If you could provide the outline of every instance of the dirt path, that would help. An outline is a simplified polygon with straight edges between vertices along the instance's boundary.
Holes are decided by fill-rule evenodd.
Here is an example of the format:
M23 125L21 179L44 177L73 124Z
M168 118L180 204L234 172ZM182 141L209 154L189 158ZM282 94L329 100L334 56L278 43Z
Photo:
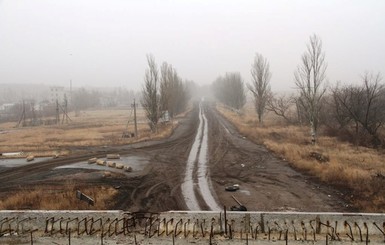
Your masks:
M208 199L212 199L221 206L229 207L236 204L231 197L232 194L250 210L269 211L295 210L300 211L346 211L345 204L338 196L338 192L325 186L321 186L314 182L310 178L295 171L285 162L277 158L263 147L256 145L237 133L233 126L216 112L213 106L206 104L201 108L204 113L200 114L198 105L182 120L171 137L165 140L151 141L124 146L105 148L82 148L77 155L61 159L57 159L5 170L0 172L0 195L4 197L15 192L19 189L31 188L35 185L44 184L49 189L49 185L56 186L65 184L56 180L73 179L77 185L82 186L96 185L105 186L119 186L119 193L111 202L110 209L120 209L132 211L157 212L171 210L184 210L191 209L186 202L182 189L182 184L186 182L186 167L190 161L196 165L191 172L194 192L200 209L207 210L213 209L209 203ZM114 175L110 177L98 178L95 174L98 170L63 169L52 171L54 167L85 160L91 157L104 155L110 152L119 153L125 155L144 156L150 161L142 171L134 172L129 175ZM226 185L239 184L241 189L234 193L224 191ZM198 138L198 148L189 161L189 156L194 148L193 143ZM207 195L207 191L205 186L209 186L211 195ZM203 142L208 141L206 149ZM201 123L201 131L197 130Z
M186 171L184 180L181 186L181 191L188 209L193 211L198 210L202 210L197 198L196 195L200 195L201 198L210 210L217 211L221 210L221 208L217 203L212 193L211 183L207 168L208 158L208 126L207 119L205 115L205 109L200 102L199 107L199 125L195 139L190 151L186 166Z
M340 199L338 191L319 185L311 180L311 178L300 173L292 169L287 162L283 161L276 157L264 147L257 145L238 133L233 126L225 119L212 107L208 107L209 122L211 131L210 136L210 151L212 154L210 159L212 178L215 190L220 201L224 205L228 207L236 204L230 195L233 195L250 210L261 211L347 211L346 204ZM229 193L224 190L225 186L233 184L239 184L241 189L234 193Z

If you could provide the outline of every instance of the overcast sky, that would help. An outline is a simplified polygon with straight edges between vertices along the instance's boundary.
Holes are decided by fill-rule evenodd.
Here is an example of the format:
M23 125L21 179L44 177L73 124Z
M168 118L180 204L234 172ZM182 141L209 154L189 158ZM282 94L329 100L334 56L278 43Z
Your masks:
M256 52L260 53L269 60L272 74L271 82L273 90L285 90L294 87L293 74L308 43L310 35L316 34L322 39L328 65L327 74L330 85L338 81L357 83L364 71L380 72L385 76L385 0L336 0L332 1L286 0L279 1L233 0L197 1L137 0L128 1L122 0L0 0L0 83L27 83L68 86L72 78L73 86L122 86L134 89L141 89L146 65L146 54L153 54L158 64L166 61L174 66L181 77L194 81L198 84L211 83L220 74L236 71L240 72L245 82L250 82L250 67Z

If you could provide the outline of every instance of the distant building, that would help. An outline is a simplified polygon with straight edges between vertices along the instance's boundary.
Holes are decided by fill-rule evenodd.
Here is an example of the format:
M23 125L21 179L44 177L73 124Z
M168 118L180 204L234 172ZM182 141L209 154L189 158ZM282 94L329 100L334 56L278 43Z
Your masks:
M170 120L170 116L168 111L162 111L162 116L159 121L159 122L163 123L171 121Z
M15 107L15 103L8 103L0 105L0 112L8 112L14 105Z
M14 116L12 110L17 105L14 103L7 103L0 105L0 122L3 122L7 120L13 116ZM14 117L13 119L15 119Z
M50 88L50 96L49 101L52 103L56 103L57 100L60 104L61 103L64 101L65 94L65 90L64 87L58 86L53 86L51 87Z

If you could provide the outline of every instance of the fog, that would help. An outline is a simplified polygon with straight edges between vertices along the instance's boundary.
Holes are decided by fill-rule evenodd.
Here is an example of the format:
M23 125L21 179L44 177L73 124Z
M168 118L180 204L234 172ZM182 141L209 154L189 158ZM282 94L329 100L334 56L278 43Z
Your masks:
M327 77L330 84L340 81L354 83L358 82L360 74L369 71L385 73L385 1L376 0L360 1L310 1L306 0L286 1L230 1L226 0L204 1L166 1L160 0L134 1L69 0L63 1L41 0L2 0L0 4L0 84L37 84L69 86L71 80L75 87L87 86L106 87L120 86L136 90L141 89L146 65L146 54L152 53L159 64L165 60L174 66L182 78L189 79L201 85L213 82L216 77L227 72L240 72L245 82L250 82L250 67L256 52L260 53L269 60L272 74L271 85L273 90L286 90L294 88L293 75L311 34L316 34L322 39L328 65Z

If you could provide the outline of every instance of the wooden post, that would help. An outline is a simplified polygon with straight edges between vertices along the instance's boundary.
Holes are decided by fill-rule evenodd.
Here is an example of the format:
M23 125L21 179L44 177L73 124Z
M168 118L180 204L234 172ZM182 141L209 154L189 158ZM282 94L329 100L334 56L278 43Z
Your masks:
M56 124L60 124L60 119L59 108L59 104L57 98L56 101Z
M136 109L136 107L135 98L134 100L133 106L134 108L134 119L135 133L135 137L137 140L138 136L137 123Z

